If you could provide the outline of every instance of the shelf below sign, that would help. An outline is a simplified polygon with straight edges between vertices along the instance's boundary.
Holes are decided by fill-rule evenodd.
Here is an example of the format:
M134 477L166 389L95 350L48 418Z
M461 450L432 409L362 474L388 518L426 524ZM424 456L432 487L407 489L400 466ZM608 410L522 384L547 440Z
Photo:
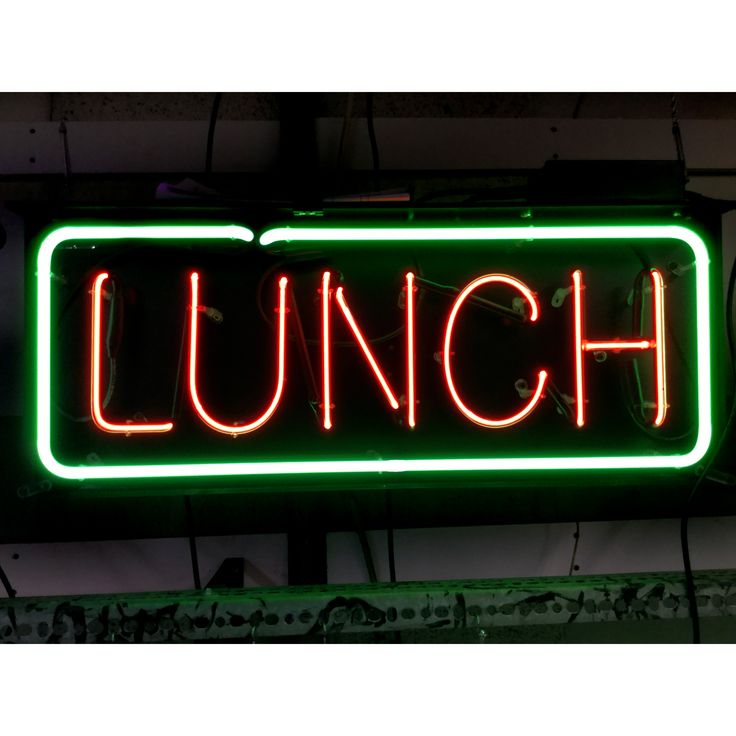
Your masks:
M39 247L37 266L37 448L41 462L52 475L71 480L293 476L323 474L361 474L386 485L397 474L492 474L522 472L685 468L704 457L712 439L708 248L696 231L676 225L354 227L344 223L333 227L273 227L259 236L239 225L65 225L48 232Z

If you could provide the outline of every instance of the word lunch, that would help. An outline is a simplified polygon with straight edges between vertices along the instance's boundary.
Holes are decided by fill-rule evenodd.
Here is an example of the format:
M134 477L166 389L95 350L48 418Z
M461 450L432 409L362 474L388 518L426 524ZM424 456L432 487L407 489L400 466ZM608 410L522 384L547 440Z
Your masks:
M574 321L574 350L576 425L581 428L585 425L585 353L602 351L652 351L656 386L655 409L651 424L658 428L664 423L667 411L667 393L664 280L657 268L649 270L654 332L648 338L592 340L585 334L583 297L584 283L583 272L577 268L572 274ZM532 323L539 321L540 303L529 286L513 276L505 274L485 274L473 280L461 289L451 308L444 330L442 359L446 387L456 407L470 421L483 428L500 429L521 422L530 415L542 398L549 371L542 369L538 370L536 387L526 404L512 415L504 417L483 416L470 408L468 399L461 397L453 378L453 364L457 362L453 349L453 333L462 316L462 308L478 289L486 285L499 284L520 295L524 301L523 319ZM276 312L278 316L275 345L276 380L272 395L265 398L266 408L251 421L237 424L226 424L214 418L205 406L198 390L198 338L200 314L206 309L200 305L200 274L192 271L190 278L188 373L189 398L199 419L212 430L234 436L255 432L264 426L279 408L285 385L287 301L289 278L285 275L279 278ZM320 289L321 309L322 400L320 406L322 427L326 430L333 430L332 409L332 314L335 304L354 337L391 410L400 411L399 391L390 385L349 306L344 286L331 287L332 272L326 271L322 276ZM102 394L103 292L110 275L104 271L95 277L91 290L92 295L90 404L93 421L101 431L126 435L169 432L175 428L172 421L141 423L112 421L103 415ZM408 271L405 275L405 396L406 426L413 429L417 424L415 309L415 274Z
M450 476L589 471L672 470L694 466L709 451L712 433L712 357L710 248L695 230L672 223L538 226L440 223L368 226L338 221L323 227L293 223L254 231L237 224L143 223L62 224L40 237L36 256L35 371L36 450L42 466L58 478L75 481L291 477L362 477L381 486L417 473ZM227 303L227 330L214 325L209 304ZM139 305L121 319L120 302L132 283Z

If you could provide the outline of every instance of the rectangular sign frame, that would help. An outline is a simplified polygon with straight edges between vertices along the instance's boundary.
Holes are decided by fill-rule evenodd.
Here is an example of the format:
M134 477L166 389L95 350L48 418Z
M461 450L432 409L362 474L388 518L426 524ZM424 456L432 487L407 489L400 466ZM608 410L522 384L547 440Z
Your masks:
M254 240L253 231L238 225L173 225L122 224L114 225L61 226L48 233L40 245L37 261L36 385L36 441L38 456L45 469L58 478L78 481L101 480L293 476L431 473L439 474L553 471L583 471L687 468L697 463L707 454L712 438L712 388L709 254L705 243L695 231L679 225L490 226L314 227L279 227L266 230L259 239L260 247L289 247L289 243L308 242L332 243L367 242L383 243L409 241L442 244L452 242L477 243L479 248L490 242L517 240L535 241L676 240L685 243L693 253L696 284L697 366L697 438L692 448L685 453L645 455L449 458L438 457L337 460L322 457L307 461L233 462L95 465L66 465L57 460L52 451L51 407L52 403L51 264L54 251L63 242L135 240L175 241L221 240L239 247Z

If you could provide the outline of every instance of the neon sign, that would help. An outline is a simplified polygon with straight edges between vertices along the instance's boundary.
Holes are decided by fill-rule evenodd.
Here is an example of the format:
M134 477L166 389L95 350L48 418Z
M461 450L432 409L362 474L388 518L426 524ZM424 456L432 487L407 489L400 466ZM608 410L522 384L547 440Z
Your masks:
M647 340L626 340L592 341L583 338L583 277L580 269L573 272L573 286L575 306L575 348L577 425L581 428L584 424L584 411L585 401L583 361L584 353L592 351L655 350L656 356L656 416L653 423L658 427L663 424L667 409L666 398L665 351L664 320L664 284L662 274L656 269L650 269L649 274L651 279L654 304L654 326L655 338Z
M539 370L537 387L531 399L522 410L509 417L502 419L493 419L481 417L468 408L459 396L452 377L451 364L452 349L451 344L451 337L454 325L460 308L470 294L476 289L484 284L499 283L508 285L519 291L527 301L530 307L529 321L534 322L539 318L539 308L536 298L528 287L513 277L500 274L490 274L476 279L463 289L453 305L445 332L443 361L447 384L453 399L462 413L469 419L480 426L492 428L499 428L506 427L521 421L532 411L542 397L542 393L548 375L546 370Z
M684 468L701 460L711 441L711 354L708 251L699 234L675 225L547 227L295 227L266 229L257 241L248 228L232 225L102 225L58 227L44 238L38 253L37 390L37 450L46 470L65 479L181 478L381 473L381 483L416 473L473 473ZM673 258L691 266L677 283L668 280L667 265ZM62 284L79 283L88 299L71 300ZM686 364L666 359L674 344Z
M90 395L91 415L95 425L104 432L129 434L152 432L168 432L174 427L172 422L138 424L133 422L119 423L112 423L103 417L101 403L101 362L100 358L101 348L102 294L103 285L109 278L109 274L104 272L95 277L92 291L93 297L91 336L92 340L91 353L92 361Z
M286 341L286 292L288 280L285 276L279 279L278 319L277 356L277 379L274 394L267 409L253 421L241 424L225 425L212 418L205 409L200 398L197 383L198 324L200 311L204 311L199 304L199 275L193 272L190 277L191 285L191 299L189 307L190 326L189 333L189 388L191 400L197 414L207 426L218 432L234 436L255 431L265 424L274 413L280 401L284 386Z

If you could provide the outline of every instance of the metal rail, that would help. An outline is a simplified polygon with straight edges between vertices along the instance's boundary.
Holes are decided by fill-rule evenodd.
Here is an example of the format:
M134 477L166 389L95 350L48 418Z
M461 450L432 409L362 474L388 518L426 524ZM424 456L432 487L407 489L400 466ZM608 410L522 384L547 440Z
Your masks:
M540 625L564 626L591 623L685 621L690 616L682 573L653 573L645 574L491 580L441 581L364 585L347 585L170 592L121 595L6 599L0 606L0 642L189 642L221 640L263 642L285 640L322 641L371 640L394 640L405 634L429 634L440 631L471 634L466 640L482 641L501 628ZM697 572L695 579L700 619L729 618L736 636L736 571Z

